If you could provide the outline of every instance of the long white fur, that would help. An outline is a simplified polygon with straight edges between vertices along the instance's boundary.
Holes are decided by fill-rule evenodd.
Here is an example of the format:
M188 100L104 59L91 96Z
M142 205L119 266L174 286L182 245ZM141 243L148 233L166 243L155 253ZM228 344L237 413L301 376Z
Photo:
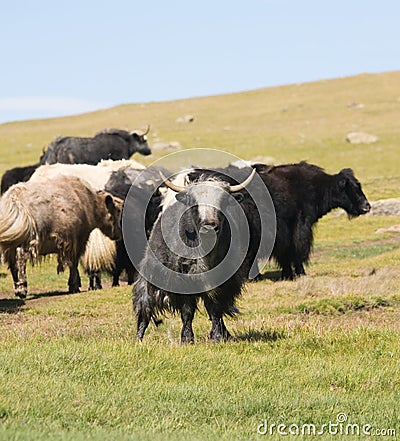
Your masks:
M162 200L161 204L162 208L162 212L164 212L166 208L172 205L177 202L175 196L176 192L166 187L160 187L160 191L162 196ZM184 186L187 184L187 180L188 174L193 170L191 169L187 170L183 170L170 181L175 184L180 186Z
M86 271L112 271L114 265L116 254L116 247L115 242L103 234L100 230L96 228L91 232L86 246L85 251L80 260L81 264Z
M35 220L23 202L23 195L27 187L25 183L20 183L11 187L0 199L0 246L5 249L15 244L18 245L21 243L30 243L32 249L30 250L33 258L38 252L34 249L37 242L37 233Z

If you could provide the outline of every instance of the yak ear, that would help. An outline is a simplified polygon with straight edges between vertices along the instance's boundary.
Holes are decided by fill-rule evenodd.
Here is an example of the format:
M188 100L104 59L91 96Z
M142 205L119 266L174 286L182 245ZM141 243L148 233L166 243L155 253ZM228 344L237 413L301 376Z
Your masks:
M346 169L342 169L339 173L341 175L349 177L354 177L354 173L352 169L350 168L344 168Z
M118 211L120 207L119 206L119 199L117 198L112 197L110 194L106 194L104 201L107 209L109 213L114 214L116 214Z
M338 174L338 186L340 190L344 190L348 181L354 178L354 174L353 170L349 168L344 168L346 169L342 169Z
M192 199L188 193L184 191L182 191L180 192L175 194L175 196L176 200L185 205L192 205Z
M111 195L107 194L105 198L105 203L108 210L108 211L112 212L114 211L116 207L115 206L114 201Z
M347 180L346 176L341 175L341 173L339 173L338 178L338 182L337 182L339 190L342 191L344 190L346 186Z
M244 198L244 197L243 193L240 192L236 193L231 193L230 196L229 200L232 206L234 204L234 200L239 203L243 202ZM232 197L233 199L230 198Z

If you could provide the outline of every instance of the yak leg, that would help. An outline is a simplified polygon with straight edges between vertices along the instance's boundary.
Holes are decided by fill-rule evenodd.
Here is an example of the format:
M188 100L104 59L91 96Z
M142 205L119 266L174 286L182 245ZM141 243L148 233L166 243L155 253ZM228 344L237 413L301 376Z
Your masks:
M112 273L113 278L112 285L114 287L119 286L119 279L122 272L122 268L118 263L113 270Z
M122 241L117 241L116 244L116 255L114 267L112 273L113 277L112 286L119 286L119 279L123 270L125 265L126 259L130 260L129 259L126 249Z
M194 334L192 324L196 308L196 301L193 295L192 298L188 299L182 304L180 308L182 324L181 339L181 343L194 343Z
M132 285L134 283L135 279L136 271L133 265L131 264L129 265L127 265L126 270L125 268L127 275L127 281L128 285Z
M6 255L7 262L13 278L15 295L22 299L26 298L27 294L26 262L28 257L28 253L21 247L17 247L19 248L14 248L8 251Z
M294 268L296 276L305 275L305 271L303 263L308 261L312 246L313 239L312 226L308 218L299 218L296 224L293 236L294 237L293 252L293 260Z
M70 263L69 267L70 271L69 280L68 278L69 293L76 293L80 292L81 282L81 281L78 269L78 260L74 258L74 261Z
M14 284L14 288L16 289L17 288L18 280L18 272L16 254L16 250L17 249L13 248L6 251L6 260L12 276Z
M153 309L152 302L151 298L149 294L149 288L148 283L145 279L141 278L135 286L132 297L133 307L136 316L137 322L137 339L142 340L145 332L150 322L152 315Z
M136 271L131 261L127 252L124 244L120 242L117 242L117 253L115 263L115 267L113 271L113 279L112 286L119 286L119 279L122 272L125 269L127 276L128 281L128 285L132 285L134 282Z
M282 280L293 280L293 271L291 263L292 261L291 257L292 253L292 240L293 232L291 228L286 224L283 220L282 222L278 222L277 226L276 239L272 255L282 270L282 274L281 276Z
M89 274L89 290L95 290L102 289L101 278L101 272L99 271L90 271Z
M138 340L142 340L144 336L144 334L150 322L150 318L145 314L144 315L143 311L138 311L136 315L137 319L137 338Z
M18 277L18 281L15 285L15 295L21 298L26 298L28 289L27 288L26 264L26 263L29 256L28 252L22 247L18 247L16 251L17 265Z
M207 311L212 324L209 338L215 342L230 340L231 336L224 323L223 318L223 314L221 310L215 302L207 296L205 296L204 301L205 307Z
M101 276L101 272L99 271L98 270L95 274L95 290L102 289Z
M286 254L283 258L278 260L278 262L280 265L282 269L282 280L293 280L294 276L290 257Z
M296 276L306 275L305 271L303 263L300 261L296 260L294 263L295 272Z

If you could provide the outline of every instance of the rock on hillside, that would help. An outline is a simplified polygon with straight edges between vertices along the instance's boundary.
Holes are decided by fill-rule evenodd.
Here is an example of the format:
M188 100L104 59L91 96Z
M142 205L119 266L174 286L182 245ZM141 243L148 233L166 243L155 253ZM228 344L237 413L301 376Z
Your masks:
M371 211L367 215L388 216L400 216L400 198L390 198L392 199L387 199L375 201L371 203Z
M362 132L349 132L346 137L346 141L352 144L360 144L364 143L365 144L369 144L377 142L379 138L377 136L370 134Z

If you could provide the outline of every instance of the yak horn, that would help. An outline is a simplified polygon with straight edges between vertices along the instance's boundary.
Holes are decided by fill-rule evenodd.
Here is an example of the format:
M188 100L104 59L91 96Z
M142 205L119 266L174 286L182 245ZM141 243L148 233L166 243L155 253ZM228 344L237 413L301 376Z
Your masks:
M254 176L256 172L256 168L255 170L254 168L252 172L247 179L240 184L237 185L233 185L229 186L229 190L231 193L239 191L243 189L250 183Z
M144 136L148 134L150 130L150 125L148 124L145 130L142 134L142 136Z
M161 171L159 171L160 177L162 178L163 182L167 187L176 192L180 192L185 191L185 187L184 186L180 186L173 183L168 179L167 179Z
M137 135L142 137L148 134L150 130L150 125L147 125L146 129L143 132L138 130L135 130L129 133L132 135L133 134L137 134Z

